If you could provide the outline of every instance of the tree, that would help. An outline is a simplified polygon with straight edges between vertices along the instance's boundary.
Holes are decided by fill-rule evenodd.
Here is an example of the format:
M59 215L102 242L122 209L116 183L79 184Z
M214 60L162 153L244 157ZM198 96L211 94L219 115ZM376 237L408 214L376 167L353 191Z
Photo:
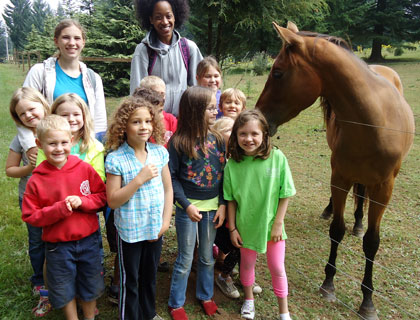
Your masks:
M7 26L9 35L15 47L21 51L26 43L27 36L31 29L31 23L32 19L30 1L28 0L10 0L11 4L7 5L5 8L3 16Z
M42 0L34 0L32 6L32 14L33 20L32 22L35 27L38 31L43 32L44 28L44 24L47 17L52 15L53 13L50 6Z
M6 26L2 20L0 20L0 58L7 57L7 50L9 53L9 55L12 51L12 45L10 39L7 34L7 30ZM7 47L8 49L8 50L6 49ZM6 43L7 41L7 45Z
M328 9L324 0L295 1L289 0L280 1L264 0L211 0L207 1L195 0L190 0L192 14L187 25L187 30L197 42L204 54L213 54L219 62L230 55L236 58L242 58L246 55L249 56L261 51L267 51L273 54L277 53L279 49L278 42L272 27L272 21L276 21L281 24L285 24L289 20L293 20L302 26L315 25L324 17L324 11Z

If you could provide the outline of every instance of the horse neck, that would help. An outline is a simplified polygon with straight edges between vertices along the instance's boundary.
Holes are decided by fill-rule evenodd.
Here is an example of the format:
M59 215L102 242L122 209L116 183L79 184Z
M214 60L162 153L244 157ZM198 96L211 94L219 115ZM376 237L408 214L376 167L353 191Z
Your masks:
M363 106L367 103L371 104L369 92L375 87L375 82L373 74L364 62L358 59L351 53L331 43L325 41L318 45L315 40L313 51L314 56L313 61L315 67L321 79L323 88L321 96L328 100L329 104L336 115L340 118L356 121L366 121L373 116Z

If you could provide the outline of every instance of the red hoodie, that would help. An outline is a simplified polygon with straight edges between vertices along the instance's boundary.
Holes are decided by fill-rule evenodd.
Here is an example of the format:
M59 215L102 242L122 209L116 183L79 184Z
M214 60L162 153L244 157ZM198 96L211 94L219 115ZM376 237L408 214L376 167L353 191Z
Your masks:
M43 227L42 240L48 242L61 242L79 240L88 236L98 230L98 221L96 212L106 204L106 193L105 185L100 177L96 172L91 165L81 160L75 156L69 155L66 164L60 169L44 161L33 171L32 175L27 184L23 199L22 216L23 221L37 227ZM77 209L69 211L65 203L65 198L71 195L75 195L80 197L82 201L82 205Z

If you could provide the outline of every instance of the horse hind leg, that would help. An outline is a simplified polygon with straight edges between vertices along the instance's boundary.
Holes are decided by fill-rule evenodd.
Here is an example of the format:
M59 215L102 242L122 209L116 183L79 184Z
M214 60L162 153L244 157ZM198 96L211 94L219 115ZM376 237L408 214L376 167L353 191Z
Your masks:
M325 209L324 208L323 212L320 217L323 219L327 220L331 217L333 212L332 197L330 197L329 202L329 203Z
M334 279L336 272L336 261L338 246L345 234L344 211L345 202L351 183L346 183L332 176L331 181L331 185L333 209L333 219L330 225L329 234L331 241L330 253L328 262L325 267L325 279L320 288L320 292L326 301L332 302L336 300L335 294Z
M354 184L353 189L353 191L355 199L356 209L354 213L355 222L353 228L352 234L360 238L364 237L363 236L363 213L366 190L365 186L361 184Z
M378 319L376 310L372 299L373 289L372 275L373 273L373 262L379 247L380 241L380 237L379 232L380 228L380 224L385 208L388 203L391 196L394 182L394 178L390 179L392 180L369 189L370 201L369 200L368 223L368 228L363 238L363 249L366 258L365 271L361 288L363 295L363 300L358 312L362 319L372 320L376 320Z

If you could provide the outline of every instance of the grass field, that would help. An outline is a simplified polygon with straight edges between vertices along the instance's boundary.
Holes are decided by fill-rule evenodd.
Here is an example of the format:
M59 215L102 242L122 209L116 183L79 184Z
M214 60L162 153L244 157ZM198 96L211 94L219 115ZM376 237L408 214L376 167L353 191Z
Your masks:
M347 232L339 249L337 261L336 294L339 301L330 304L321 299L318 289L324 278L323 270L328 258L330 243L328 236L329 222L318 218L329 199L329 160L330 152L326 143L321 111L316 103L296 118L281 127L272 141L287 155L294 177L297 193L291 201L285 220L288 235L286 261L289 284L289 307L294 319L358 319L355 313L361 302L360 285L364 268L362 240L351 235ZM416 134L412 149L405 161L396 182L392 199L386 211L381 227L381 243L374 268L375 304L378 310L380 319L420 319L420 235L418 228L420 221L420 170L419 166L420 154L420 54L411 52L395 60L391 60L387 63L401 75L406 97L416 116ZM31 271L27 250L27 229L21 220L17 199L17 179L7 178L3 169L0 174L0 195L2 219L0 226L0 319L31 319L30 310L36 303L36 299L31 296L29 282ZM7 156L8 146L16 131L8 112L8 104L13 91L22 84L25 75L14 65L0 64L0 136L0 161L4 164ZM263 293L256 298L257 319L276 319L277 309L276 299L271 290L271 282L264 256L260 256L257 269L257 281L263 288ZM253 107L264 85L266 76L224 74L224 87L237 86L248 95L248 107ZM223 312L215 318L237 319L241 301L225 299L216 288L214 298ZM159 273L157 299L158 313L166 319L170 319L166 310L170 273ZM171 228L167 236L163 251L164 258L172 264L176 257L175 228ZM102 297L98 304L100 311L99 319L117 319L117 310ZM194 297L189 292L186 308L192 319L206 319ZM347 231L352 230L352 199L349 199L345 216ZM121 99L111 98L107 100L108 114L112 112ZM111 274L112 257L106 249L107 275ZM44 319L62 319L60 311L54 311Z

